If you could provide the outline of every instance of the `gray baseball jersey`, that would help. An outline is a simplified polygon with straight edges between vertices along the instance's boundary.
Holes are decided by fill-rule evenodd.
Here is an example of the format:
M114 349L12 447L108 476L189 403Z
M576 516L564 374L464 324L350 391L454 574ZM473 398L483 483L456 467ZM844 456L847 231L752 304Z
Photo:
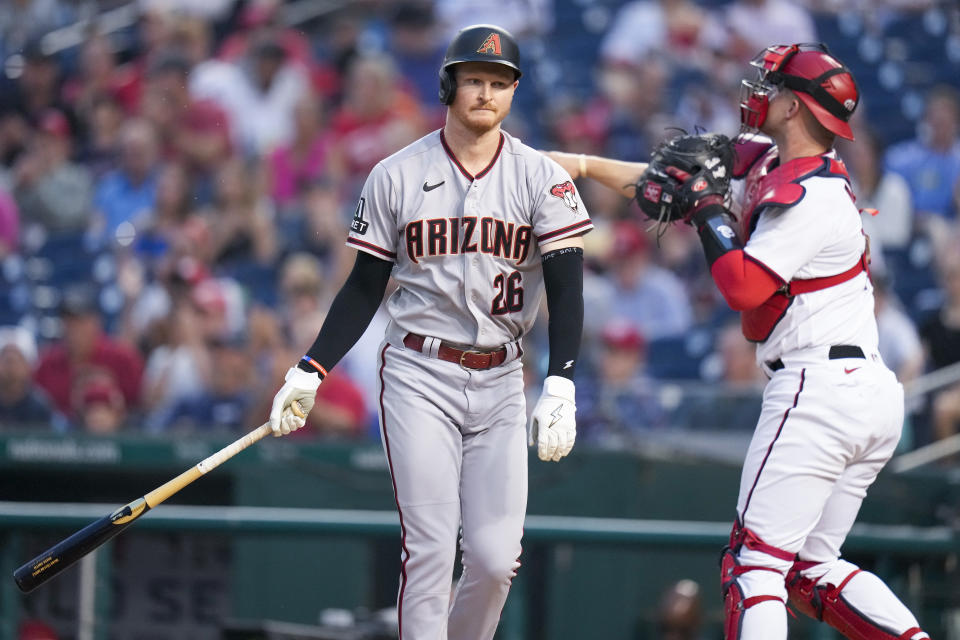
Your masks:
M588 213L568 174L555 162L506 133L502 133L500 148L490 164L474 177L463 168L447 146L440 131L435 131L379 163L371 172L361 193L347 245L397 263L393 275L399 286L387 303L391 318L402 330L483 348L493 348L521 338L534 323L543 289L539 245L586 232L593 228Z
M395 263L393 275L399 286L386 303L391 318L381 350L378 377L381 437L389 465L402 529L402 567L398 599L400 639L492 640L518 563L527 496L526 407L518 341L533 325L543 291L540 245L589 231L592 223L567 173L558 164L503 132L492 162L475 176L468 174L437 130L379 163L367 177L346 244ZM488 350L506 346L507 359L494 366L472 369L438 357L440 341ZM451 601L451 587L458 533L461 537L463 572ZM408 332L426 338L422 347L405 346Z

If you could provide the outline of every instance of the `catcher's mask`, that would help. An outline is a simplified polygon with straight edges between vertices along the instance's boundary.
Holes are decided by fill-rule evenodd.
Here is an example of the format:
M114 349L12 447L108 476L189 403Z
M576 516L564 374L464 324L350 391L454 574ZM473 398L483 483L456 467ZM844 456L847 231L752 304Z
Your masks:
M439 99L442 104L449 105L453 103L456 93L456 82L452 67L457 64L465 62L492 62L509 67L515 73L515 80L521 77L519 54L519 48L513 36L506 30L498 26L486 24L479 24L466 27L459 31L449 45L439 72Z
M820 124L834 134L850 140L855 139L848 123L859 102L860 94L851 71L832 55L824 44L773 45L760 53L749 63L759 71L756 81L742 80L740 107L742 127L747 130L759 130L766 120L770 101L779 89L785 88L792 90L811 112Z

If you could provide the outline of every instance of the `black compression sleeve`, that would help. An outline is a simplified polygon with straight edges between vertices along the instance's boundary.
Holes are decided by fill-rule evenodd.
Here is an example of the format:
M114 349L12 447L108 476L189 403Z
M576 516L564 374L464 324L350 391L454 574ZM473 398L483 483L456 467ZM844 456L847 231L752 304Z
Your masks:
M548 331L549 355L548 376L555 375L573 379L575 364L579 351L583 326L583 250L576 247L569 247L547 252L542 259L542 266L549 317Z
M363 334L381 303L393 264L363 252L358 252L352 271L336 296L316 339L306 355L328 371L335 366ZM324 374L302 359L297 366L307 371L317 373L323 378Z
M712 267L713 263L721 256L730 251L743 248L743 244L737 235L735 229L736 224L733 218L726 208L719 204L709 204L693 214L692 219L703 246L708 265Z

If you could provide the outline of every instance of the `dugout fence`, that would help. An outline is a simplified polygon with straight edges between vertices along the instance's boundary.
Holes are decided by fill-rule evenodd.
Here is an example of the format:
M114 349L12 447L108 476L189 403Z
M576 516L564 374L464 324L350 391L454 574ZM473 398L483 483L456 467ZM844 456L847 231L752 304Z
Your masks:
M30 431L0 434L0 640L15 640L16 621L29 617L51 621L65 640L221 640L217 631L228 617L316 625L320 610L389 608L395 601L401 549L389 474L379 444L281 439L263 440L145 516L98 554L24 597L10 578L13 569L73 531L159 485L235 439L235 434L192 434L188 437L151 437L132 433L109 438ZM646 434L647 451L599 450L584 446L558 466L530 458L530 493L523 556L498 640L655 640L659 595L679 579L691 579L701 586L707 638L715 638L721 617L716 559L728 533L736 498L740 456L704 457L700 449L676 444L683 434L672 429ZM956 525L960 511L960 476L953 468L928 466L902 473L884 472L871 488L845 553L849 559L882 575L917 610L934 637L955 640L960 599ZM796 621L794 640L830 638L820 626ZM709 441L701 429L699 442L728 442L733 434L725 431Z
M399 536L399 522L394 511L218 506L166 505L147 515L134 526L138 532L213 533L232 537L254 536L263 544L271 544L271 537L289 535L309 536L315 545L340 538L372 540ZM529 515L525 527L525 548L538 549L537 553L562 554L565 546L612 550L647 549L667 553L679 550L716 552L726 540L730 523L710 522ZM923 585L909 575L929 560L946 560L960 553L960 536L948 526L873 525L856 525L845 548L846 552L875 558L874 570L894 579L900 590L917 610L923 610ZM43 503L0 501L0 528L4 541L1 562L5 577L24 560L24 535L45 531L63 533L79 528L119 506L106 504ZM105 640L110 637L110 595L107 587L112 569L110 542L71 570L78 582L77 640ZM531 616L537 611L536 594L543 587L518 578L520 588L512 594L498 637L504 640L523 640L544 637L545 629ZM16 638L16 622L21 618L25 596L21 596L10 577L0 585L1 637ZM817 631L809 637L832 637L828 630ZM70 580L68 572L54 580ZM135 535L133 528L123 535ZM279 587L264 584L263 589ZM592 587L602 590L603 584Z

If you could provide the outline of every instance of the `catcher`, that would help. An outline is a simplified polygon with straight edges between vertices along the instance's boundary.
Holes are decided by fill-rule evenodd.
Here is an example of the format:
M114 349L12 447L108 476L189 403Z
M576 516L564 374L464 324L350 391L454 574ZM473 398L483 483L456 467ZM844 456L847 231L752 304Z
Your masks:
M903 388L879 357L867 242L845 167L832 148L836 136L854 139L848 122L858 103L860 94L851 72L821 45L788 45L765 49L750 63L759 70L756 81L744 81L741 97L741 135L734 144L722 135L682 135L659 147L648 165L566 154L551 153L574 177L588 177L635 198L642 212L664 229L675 221L693 225L699 234L712 277L730 307L741 312L743 334L757 345L757 361L769 378L760 417L743 466L735 524L721 559L726 639L786 639L788 598L800 610L856 640L916 640L929 638L912 614L878 577L839 557L866 492L898 444L904 415ZM741 192L732 198L731 178Z

